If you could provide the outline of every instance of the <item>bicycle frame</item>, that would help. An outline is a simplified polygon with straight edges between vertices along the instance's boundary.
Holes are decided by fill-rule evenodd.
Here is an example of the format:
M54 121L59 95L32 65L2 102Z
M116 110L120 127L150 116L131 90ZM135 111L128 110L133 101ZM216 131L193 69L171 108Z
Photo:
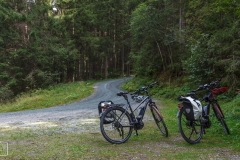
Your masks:
M204 100L207 102L209 102L204 106L203 111L204 111L203 113L203 117L209 117L210 115L210 107L212 107L212 111L213 109L215 115L217 115L216 111L217 112L221 115L220 116L224 118L223 112L222 111L217 101L212 93L210 93L206 95L203 99Z
M144 117L147 106L150 102L152 102L151 98L148 94L148 97L147 95L133 111L133 109L128 100L129 99L124 99L127 101L128 105L125 110L127 111L129 107L130 111L130 115L132 119L132 123L133 122L137 123L137 120L135 116L134 112L141 107L145 108L144 109L144 112L141 118L140 119L141 121ZM141 104L145 103L144 106Z
M135 109L131 108L133 107L131 106L129 101L127 95L123 95L124 99L126 100L128 105L127 106L125 109L126 113L128 109L130 109L130 113L129 113L131 118L132 124L135 128L135 130L141 129L143 126L142 120L143 120L148 104L151 104L153 103L150 95L147 89L148 89L149 85L148 87L144 87L140 90L142 91L146 93L146 97L140 102L139 103ZM136 110L140 108L141 106L143 109L143 113L141 114L141 118L136 118L136 117L134 113ZM140 127L136 127L136 125L137 125L140 124ZM138 93L139 91L139 90L137 91ZM152 107L150 105L148 106Z

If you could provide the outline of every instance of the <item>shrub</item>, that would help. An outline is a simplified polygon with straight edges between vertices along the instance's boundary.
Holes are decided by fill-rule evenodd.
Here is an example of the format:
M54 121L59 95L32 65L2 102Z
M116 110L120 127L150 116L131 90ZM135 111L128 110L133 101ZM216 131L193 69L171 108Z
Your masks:
M14 94L10 89L8 86L2 86L4 87L0 87L0 101L1 103L5 103L12 99L14 95Z

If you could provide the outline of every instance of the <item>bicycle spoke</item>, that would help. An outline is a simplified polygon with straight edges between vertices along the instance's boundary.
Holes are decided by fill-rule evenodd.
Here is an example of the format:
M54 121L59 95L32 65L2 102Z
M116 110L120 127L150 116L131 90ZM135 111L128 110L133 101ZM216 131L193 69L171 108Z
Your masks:
M101 118L100 124L101 132L104 138L111 143L118 144L123 143L128 140L131 135L132 131L132 127L130 124L131 120L130 116L123 108L117 107L112 107L112 108L106 111ZM111 114L113 121L110 123L104 123L104 119L107 115L110 116Z
M188 143L193 144L197 143L199 142L201 138L203 133L203 129L201 125L200 126L200 121L190 121L186 120L185 114L183 110L181 110L179 114L178 120L178 124L180 132L182 136Z
M192 128L192 129L189 139L191 139L191 137L193 134L194 133L197 135L199 133L196 129L194 125Z

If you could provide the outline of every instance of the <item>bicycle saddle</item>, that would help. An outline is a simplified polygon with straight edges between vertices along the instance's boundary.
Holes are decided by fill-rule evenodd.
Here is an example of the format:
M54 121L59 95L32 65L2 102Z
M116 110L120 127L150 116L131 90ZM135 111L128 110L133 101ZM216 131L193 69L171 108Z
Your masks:
M128 92L121 92L117 93L117 96L122 96L128 94Z

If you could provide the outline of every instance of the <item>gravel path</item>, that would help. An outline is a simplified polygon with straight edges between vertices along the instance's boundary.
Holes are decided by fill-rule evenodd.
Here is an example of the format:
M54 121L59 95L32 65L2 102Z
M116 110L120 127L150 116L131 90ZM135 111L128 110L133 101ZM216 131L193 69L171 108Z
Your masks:
M77 129L81 125L87 126L87 124L92 124L90 125L96 124L96 121L99 121L98 116L98 112L97 107L99 102L103 100L111 100L115 103L124 103L123 98L116 95L117 92L121 91L120 85L131 78L122 78L124 79L112 80L98 83L94 86L95 90L94 94L80 101L70 104L42 109L23 111L18 112L2 113L0 115L0 129L7 128L5 129L18 128L28 128L37 129L43 127L60 127L67 130L73 130Z

